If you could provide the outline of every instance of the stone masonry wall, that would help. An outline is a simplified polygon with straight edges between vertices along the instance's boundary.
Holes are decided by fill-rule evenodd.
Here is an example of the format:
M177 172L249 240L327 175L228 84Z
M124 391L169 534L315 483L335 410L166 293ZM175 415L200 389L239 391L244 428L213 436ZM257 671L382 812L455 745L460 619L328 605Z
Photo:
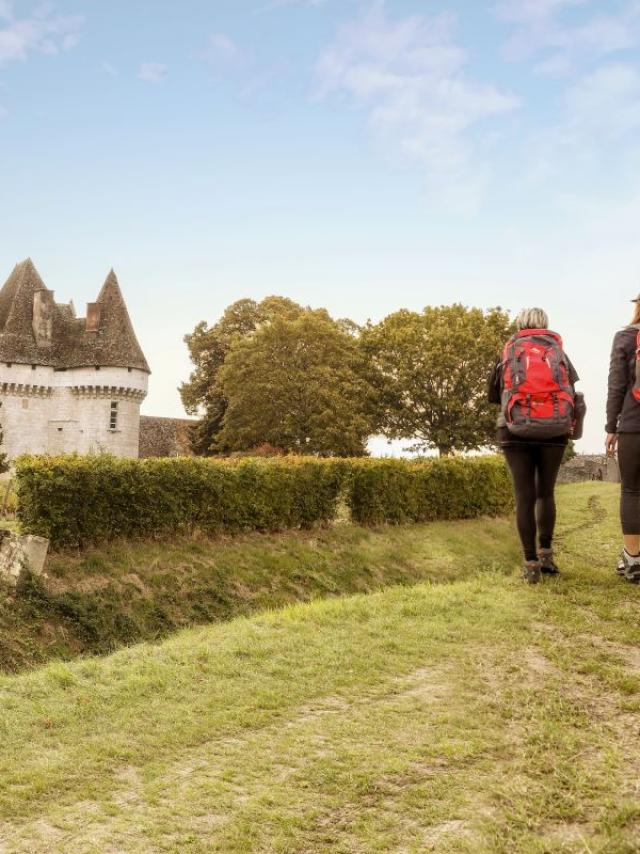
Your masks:
M140 406L146 394L148 375L145 371L123 368L82 368L56 372L52 367L2 364L0 368L0 421L4 433L2 450L12 459L23 453L92 453L107 452L126 457L138 457ZM111 429L111 415L113 402L117 403L117 421L115 429Z

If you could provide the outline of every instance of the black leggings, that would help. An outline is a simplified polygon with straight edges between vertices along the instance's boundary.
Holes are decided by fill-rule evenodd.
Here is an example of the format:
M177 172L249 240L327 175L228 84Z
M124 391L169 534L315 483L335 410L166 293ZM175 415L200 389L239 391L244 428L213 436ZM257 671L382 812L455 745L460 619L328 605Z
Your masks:
M537 560L536 534L538 534L541 548L551 548L556 518L556 509L554 491L560 466L565 450L564 446L537 444L522 444L504 447L505 457L511 472L515 490L517 526L524 552L525 560Z
M618 443L618 456L622 486L621 491L621 503L620 510L623 534L628 535L640 534L640 433L620 433Z

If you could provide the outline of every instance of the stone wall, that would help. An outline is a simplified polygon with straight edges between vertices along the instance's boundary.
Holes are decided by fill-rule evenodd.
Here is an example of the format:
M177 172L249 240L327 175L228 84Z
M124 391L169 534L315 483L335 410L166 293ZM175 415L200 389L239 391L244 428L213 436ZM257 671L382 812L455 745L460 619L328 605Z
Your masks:
M596 481L619 482L619 473L617 461L604 455L578 455L561 467L558 483L573 483L589 481Z
M58 372L51 367L14 364L2 364L0 368L0 420L3 432L2 450L11 459L25 453L95 453L106 452L125 457L138 457L140 405L146 395L148 374L142 370L110 367L71 369ZM111 416L113 403L117 403L117 417L113 428Z
M189 438L189 430L197 421L186 419L179 419L145 416L141 416L140 423L140 458L160 457L193 456Z

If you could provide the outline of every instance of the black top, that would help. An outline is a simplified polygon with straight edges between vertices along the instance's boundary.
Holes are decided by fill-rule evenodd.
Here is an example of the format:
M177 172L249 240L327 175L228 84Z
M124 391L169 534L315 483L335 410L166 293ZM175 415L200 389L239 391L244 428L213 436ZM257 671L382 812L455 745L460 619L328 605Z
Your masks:
M628 327L616 333L613 341L608 382L607 421L605 429L609 433L640 433L640 405L633 396L632 391L635 382L636 348L638 329L634 327Z
M564 436L542 439L538 438L534 440L514 435L508 428L501 412L498 418L496 434L497 442L501 445L525 445L538 444L567 446L569 436ZM490 375L488 383L488 402L502 406L503 379L502 357L498 357ZM567 361L570 385L574 387L579 378L578 373L569 358L564 354Z

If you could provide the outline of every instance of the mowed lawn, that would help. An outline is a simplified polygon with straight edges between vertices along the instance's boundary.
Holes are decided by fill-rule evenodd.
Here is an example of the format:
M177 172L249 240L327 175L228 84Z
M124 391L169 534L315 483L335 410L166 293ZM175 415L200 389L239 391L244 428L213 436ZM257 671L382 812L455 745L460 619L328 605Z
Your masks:
M460 580L391 588L382 592L316 602L184 632L158 645L138 645L105 658L54 665L0 681L0 852L8 852L404 852L640 852L640 590L619 580L613 572L617 551L616 486L586 483L560 490L562 578L529 589L479 548L474 558L464 558ZM452 524L452 547L477 527Z

